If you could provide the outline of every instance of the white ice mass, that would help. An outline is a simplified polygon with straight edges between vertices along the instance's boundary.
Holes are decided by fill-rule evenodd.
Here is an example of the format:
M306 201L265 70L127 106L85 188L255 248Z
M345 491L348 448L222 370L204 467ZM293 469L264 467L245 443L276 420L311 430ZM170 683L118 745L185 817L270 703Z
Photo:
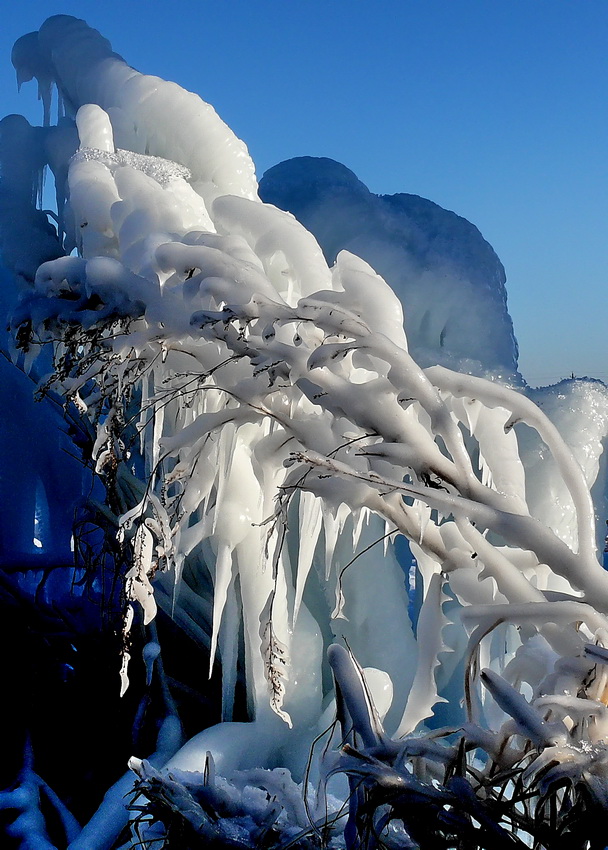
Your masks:
M513 765L531 740L540 761L528 765L532 782L550 756L559 767L572 747L597 747L604 741L606 671L585 646L608 647L608 576L598 560L606 477L603 449L608 429L608 393L598 382L569 382L549 390L524 392L500 263L473 225L423 199L402 195L378 199L337 162L302 159L272 168L264 180L262 203L247 148L197 95L130 68L101 35L76 18L55 16L17 42L12 56L19 82L37 78L46 114L43 128L12 115L0 122L0 242L5 269L3 299L13 339L2 344L38 380L40 391L61 399L92 433L90 462L106 488L102 511L125 555L121 688L128 689L138 635L145 631L147 680L163 676L153 625L159 607L205 651L209 664L198 672L201 693L221 668L222 721L180 746L175 699L163 678L164 716L152 765L133 752L132 774L111 792L91 822L68 844L72 850L116 847L129 816L121 797L138 776L145 796L161 793L207 840L247 847L272 828L282 843L317 840L331 787L345 811L323 840L361 847L362 797L353 777L410 787L414 761L431 776L449 750L421 734L438 725L457 727L492 759ZM61 550L71 530L65 506L83 484L66 459L61 498L54 498L60 438L49 408L35 427L40 446L27 460L20 494L2 521L2 556ZM59 208L56 228L34 205L44 162L54 173ZM149 846L164 846L170 826L131 814L133 835L119 846L136 847L140 828ZM32 429L25 402L3 383L4 405ZM402 818L389 846L415 847ZM4 363L2 372L22 396L23 376ZM6 458L0 481L10 502L12 458ZM65 116L50 126L52 86ZM325 748L310 746L338 718ZM350 785L326 786L336 772L349 776ZM311 786L305 805L293 782ZM64 542L51 538L55 522Z
M404 305L406 331L412 354L422 366L439 363L475 372L496 372L504 381L516 379L517 351L511 318L507 310L504 268L493 250L474 225L428 200L409 194L375 196L346 166L326 158L299 157L279 164L268 170L260 182L260 195L263 200L293 213L318 240L329 263L333 263L340 250L351 251L364 259L388 281Z

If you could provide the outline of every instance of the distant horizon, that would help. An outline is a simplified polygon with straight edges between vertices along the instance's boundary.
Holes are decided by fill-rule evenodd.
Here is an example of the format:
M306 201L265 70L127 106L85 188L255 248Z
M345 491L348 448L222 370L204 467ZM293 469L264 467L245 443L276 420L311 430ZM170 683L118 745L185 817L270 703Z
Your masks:
M271 166L298 155L326 156L345 164L373 193L421 195L471 221L495 250L506 270L508 301L520 350L520 370L530 385L546 385L571 376L608 379L608 350L605 313L608 255L605 224L608 213L608 169L604 166L608 127L604 103L608 79L604 40L608 29L608 4L594 0L581 4L564 0L515 1L505 6L477 0L429 0L424 5L388 0L375 7L338 0L329 7L318 0L296 0L289 4L268 0L263 3L176 0L170 11L136 0L124 8L114 0L98 5L87 0L52 3L36 1L11 9L0 35L0 77L2 116L19 111L33 123L43 122L34 84L29 82L18 96L9 55L14 41L55 13L75 14L100 31L127 62L143 72L174 80L212 104L230 127L248 144L260 177Z

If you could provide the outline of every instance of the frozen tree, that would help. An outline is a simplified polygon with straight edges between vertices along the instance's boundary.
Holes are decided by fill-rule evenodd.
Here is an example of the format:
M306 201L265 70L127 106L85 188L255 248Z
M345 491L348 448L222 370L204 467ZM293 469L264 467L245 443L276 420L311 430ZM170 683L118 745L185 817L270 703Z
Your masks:
M85 455L105 489L94 501L101 547L114 555L122 593L120 675L124 694L141 659L132 657L136 631L147 631L143 655L147 681L158 680L162 696L155 756L146 762L133 753L130 772L112 790L81 833L58 802L70 848L180 846L362 846L453 846L478 823L478 846L519 842L522 831L547 846L543 831L553 809L544 800L569 782L601 809L606 803L604 730L608 631L608 577L598 562L594 506L589 492L601 449L595 445L586 475L557 429L524 394L499 382L436 365L421 368L409 354L400 301L364 259L342 250L330 268L313 236L289 214L260 201L248 150L197 95L130 68L99 33L73 17L55 16L17 42L12 56L20 82L36 77L45 109L45 127L33 128L11 115L2 126L2 176L13 174L3 217L4 258L23 290L11 316L15 359L36 376L39 395L60 398L85 435ZM221 721L180 746L179 713L153 626L160 608L204 650L208 664L197 672L200 690L221 669ZM518 442L531 431L542 441L567 504L565 524L540 518ZM50 847L38 806L44 784L28 761L18 787L0 805L22 811L10 829L25 847ZM58 198L57 229L32 205L43 163L53 170ZM523 785L540 804L525 823L518 796ZM418 801L436 813L431 824L417 825L411 815ZM49 126L52 85L64 116ZM442 730L433 711L447 700ZM494 798L513 801L507 816ZM325 748L314 745L328 728Z

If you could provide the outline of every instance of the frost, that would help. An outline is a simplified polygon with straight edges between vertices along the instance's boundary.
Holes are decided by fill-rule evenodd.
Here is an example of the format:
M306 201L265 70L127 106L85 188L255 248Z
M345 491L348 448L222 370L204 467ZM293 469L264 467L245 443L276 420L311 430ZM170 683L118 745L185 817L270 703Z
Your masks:
M130 167L148 176L165 189L173 180L181 179L186 180L191 179L191 172L184 166L161 157L148 156L130 151L118 150L110 152L85 147L81 147L74 155L71 162L75 165L81 162L100 162L113 173L120 167Z

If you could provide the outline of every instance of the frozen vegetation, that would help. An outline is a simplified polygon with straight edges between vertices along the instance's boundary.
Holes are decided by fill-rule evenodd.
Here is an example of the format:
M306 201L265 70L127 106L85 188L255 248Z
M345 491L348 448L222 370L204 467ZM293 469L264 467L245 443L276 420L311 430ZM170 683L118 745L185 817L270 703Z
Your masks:
M18 770L0 794L0 810L8 839L24 850L229 847L236 848L604 848L599 832L608 804L608 576L600 564L606 473L602 451L608 428L608 393L600 382L576 381L531 391L517 371L517 352L499 260L472 224L412 195L375 197L345 167L328 160L299 159L271 168L259 192L247 148L197 95L130 68L101 35L76 18L55 16L17 42L12 55L19 83L37 79L45 124L33 128L19 115L0 121L0 242L4 265L2 303L10 328L2 343L13 362L1 365L5 443L26 450L2 459L2 597L16 623L61 634L63 677L89 675L79 750L59 737L56 759L35 733L25 740ZM43 166L55 177L57 214L37 210ZM89 648L93 631L108 650ZM54 88L60 117L51 125Z

